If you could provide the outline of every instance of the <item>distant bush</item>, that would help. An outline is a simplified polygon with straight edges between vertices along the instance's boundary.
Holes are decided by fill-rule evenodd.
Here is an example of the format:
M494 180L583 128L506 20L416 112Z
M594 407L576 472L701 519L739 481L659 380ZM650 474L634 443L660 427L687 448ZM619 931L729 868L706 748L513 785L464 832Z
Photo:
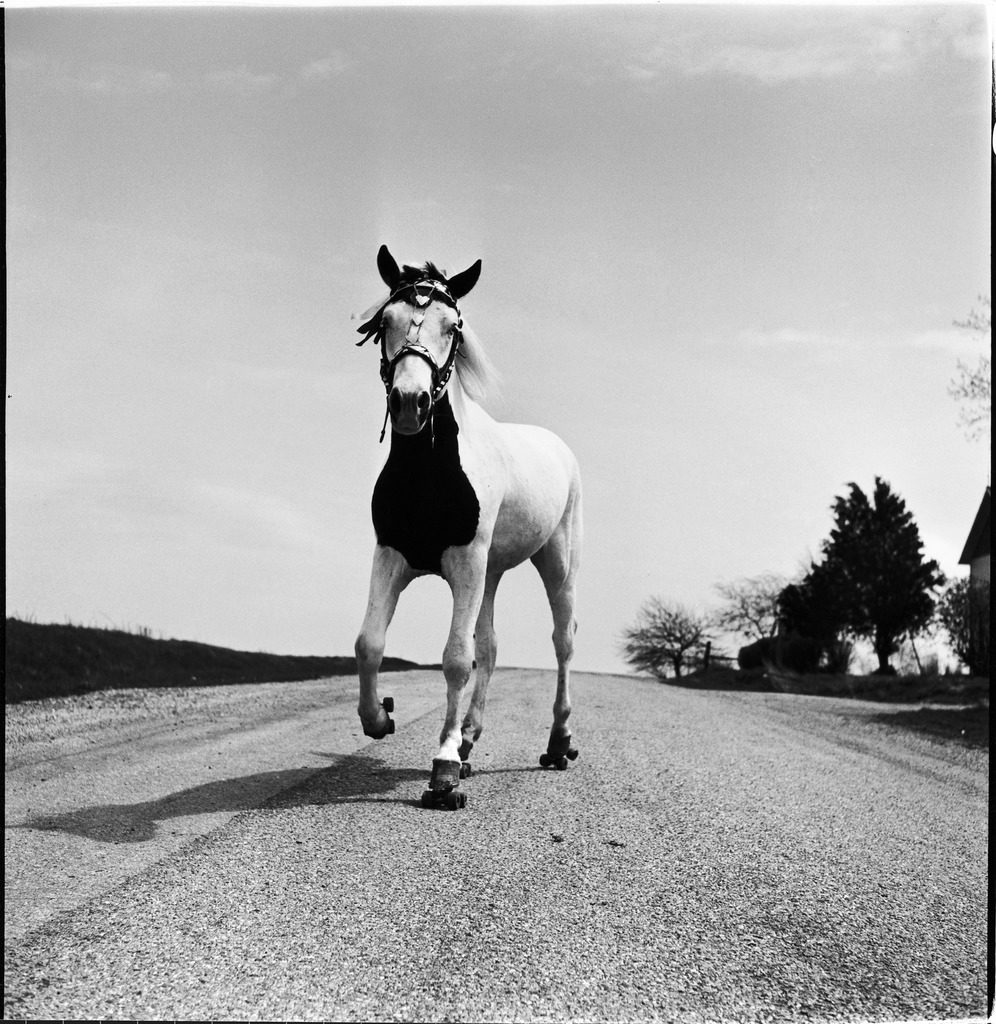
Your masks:
M738 666L744 670L757 669L769 664L799 673L816 671L820 661L821 649L818 641L791 632L783 635L762 638L740 649L737 658Z

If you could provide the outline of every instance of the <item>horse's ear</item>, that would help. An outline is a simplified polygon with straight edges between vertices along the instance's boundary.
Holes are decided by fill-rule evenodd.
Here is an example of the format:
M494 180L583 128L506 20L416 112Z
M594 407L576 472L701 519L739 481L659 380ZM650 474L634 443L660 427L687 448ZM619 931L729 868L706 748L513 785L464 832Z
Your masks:
M482 267L480 258L470 267L464 271L455 275L447 280L448 287L454 299L458 300L471 291L478 281Z
M386 245L382 245L378 251L377 260L378 269L384 282L393 293L401 275L401 271L396 261L389 251Z

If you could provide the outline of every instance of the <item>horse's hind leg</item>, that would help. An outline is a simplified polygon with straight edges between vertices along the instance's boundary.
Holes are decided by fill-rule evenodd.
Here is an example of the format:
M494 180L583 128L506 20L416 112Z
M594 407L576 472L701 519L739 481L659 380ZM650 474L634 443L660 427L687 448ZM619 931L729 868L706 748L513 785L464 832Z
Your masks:
M572 703L570 691L570 663L573 653L577 624L574 614L575 593L572 585L549 597L554 620L553 641L558 665L557 684L553 708L553 719L546 753L540 757L540 764L544 767L556 767L562 770L567 767L567 759L573 760L578 756L578 752L571 742L571 731L568 723L572 710Z
M548 542L532 559L544 582L554 621L553 640L558 666L557 685L553 710L553 721L546 753L540 756L540 765L566 769L568 759L573 760L579 755L572 743L568 722L572 709L570 690L570 664L573 654L577 622L575 617L576 577L579 562L580 520L579 507L567 511L561 525Z
M473 693L462 724L462 741L458 752L462 764L461 773L466 776L470 771L468 760L475 741L480 737L483 727L483 718L487 695L488 684L495 668L497 647L494 626L494 600L501 573L486 576L484 593L475 629L475 647L476 677Z

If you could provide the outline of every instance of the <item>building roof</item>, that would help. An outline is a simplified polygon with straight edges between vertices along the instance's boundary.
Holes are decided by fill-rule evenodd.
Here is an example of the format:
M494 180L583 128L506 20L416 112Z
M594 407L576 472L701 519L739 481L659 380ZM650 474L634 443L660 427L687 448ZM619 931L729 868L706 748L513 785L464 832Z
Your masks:
M963 551L959 560L959 564L970 564L976 558L990 554L991 548L991 522L990 517L991 487L987 486L964 547Z

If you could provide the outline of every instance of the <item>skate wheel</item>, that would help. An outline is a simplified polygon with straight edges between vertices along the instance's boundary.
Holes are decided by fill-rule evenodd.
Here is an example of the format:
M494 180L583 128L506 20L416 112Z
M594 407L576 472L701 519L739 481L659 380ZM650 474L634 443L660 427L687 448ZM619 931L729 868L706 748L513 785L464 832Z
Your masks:
M389 718L388 721L386 730L387 734L393 734L395 731L395 724L394 720Z
M435 806L436 798L435 793L431 790L425 790L421 797L421 806L426 809L430 809Z
M558 771L562 771L566 770L568 766L567 756L560 756L556 761L555 765Z
M385 711L389 713L394 711L394 702L393 697L386 697L382 700L381 705Z
M460 779L464 779L470 777L472 773L472 765L468 762L462 762L459 775Z
M552 760L548 754L544 753L539 756L539 762L540 766L545 768L551 766Z
M466 804L466 795L458 790L451 790L446 793L443 801L445 806L449 810L455 810L462 809Z
M570 748L567 752L566 757L572 761L577 759L579 755L579 750L576 748Z

